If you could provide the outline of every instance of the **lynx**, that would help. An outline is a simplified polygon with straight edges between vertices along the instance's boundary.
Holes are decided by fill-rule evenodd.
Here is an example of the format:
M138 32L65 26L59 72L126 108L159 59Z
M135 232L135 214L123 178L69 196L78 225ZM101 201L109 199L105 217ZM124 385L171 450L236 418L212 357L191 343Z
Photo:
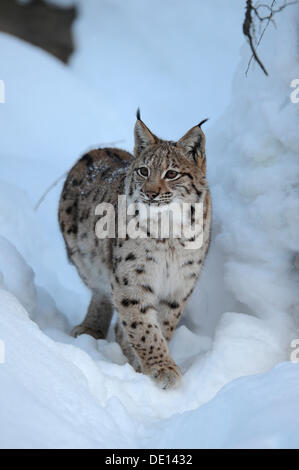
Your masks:
M192 128L178 142L162 140L152 133L142 120L138 109L134 133L135 140L134 155L116 148L102 148L88 152L74 166L69 172L62 191L59 208L59 221L69 259L76 267L83 281L91 291L92 295L86 316L82 323L74 328L71 333L75 337L86 333L97 339L106 337L114 309L119 313L115 328L116 338L128 360L135 370L150 376L163 390L175 387L181 382L181 371L169 353L168 344L172 337L185 306L194 288L209 247L211 218L211 199L206 178L205 136L201 128L204 121ZM164 238L160 236L154 237L148 231L148 226L141 217L138 223L139 229L145 232L145 237L134 238L127 234L121 237L116 234L115 238L99 238L96 234L96 226L100 218L95 208L103 202L110 203L118 216L117 200L119 195L126 195L128 203L142 203L157 213L166 212L173 202L190 205L191 222L195 222L194 203L203 203L202 245L193 250L187 247L189 240L185 236Z

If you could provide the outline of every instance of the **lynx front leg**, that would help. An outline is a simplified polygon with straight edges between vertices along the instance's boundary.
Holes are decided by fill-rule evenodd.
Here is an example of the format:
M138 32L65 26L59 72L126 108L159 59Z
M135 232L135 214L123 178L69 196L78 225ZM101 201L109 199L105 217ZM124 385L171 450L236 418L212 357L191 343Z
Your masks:
M141 364L141 369L143 373L152 377L161 388L166 389L175 387L180 383L181 377L181 373L179 368L175 363L169 354L167 342L164 337L157 319L157 311L153 304L153 296L149 292L146 296L135 288L134 291L122 289L121 294L115 294L114 301L120 317L120 322L127 337L128 342L135 352Z
M81 324L74 327L70 334L75 337L76 337L82 334L88 334L92 336L96 339L105 339L107 335L111 320L113 312L113 308L112 303L109 297L99 292L93 292L92 298L85 318Z
M159 308L160 314L160 320L161 328L163 335L168 342L170 341L174 333L183 311L186 304L186 300L182 301L172 300L160 300L160 310Z

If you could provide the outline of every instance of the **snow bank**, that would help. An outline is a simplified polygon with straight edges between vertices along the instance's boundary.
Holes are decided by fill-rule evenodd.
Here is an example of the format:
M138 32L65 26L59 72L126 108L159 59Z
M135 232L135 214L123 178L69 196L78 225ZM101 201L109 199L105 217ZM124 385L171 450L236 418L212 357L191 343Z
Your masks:
M67 332L84 316L89 296L73 268L67 263L56 214L61 182L53 189L37 212L32 208L44 189L69 168L80 153L93 146L124 138L124 147L130 149L135 106L144 103L147 115L162 136L183 132L208 111L218 116L229 101L227 89L231 76L226 66L226 81L215 98L211 91L212 77L227 64L233 64L237 57L226 52L235 40L237 51L241 18L232 5L225 14L237 24L238 34L228 33L229 23L222 20L216 34L209 26L221 3L206 7L204 2L190 2L190 11L184 13L178 2L172 11L166 1L159 16L145 1L144 12L149 22L140 23L141 5L131 0L126 8L118 1L101 2L101 11L90 0L79 3L82 14L75 28L79 48L69 68L42 51L7 35L0 34L1 73L6 85L7 102L0 106L0 126L4 130L0 145L0 337L5 345L5 363L0 365L0 447L262 447L297 447L298 442L293 432L298 422L298 365L288 363L291 339L298 337L294 319L298 310L298 272L292 262L298 247L298 195L295 191L298 180L298 109L289 99L291 80L299 75L296 14L299 6L288 7L277 19L278 31L267 29L260 52L269 69L270 77L266 79L256 67L244 78L248 55L248 47L242 49L242 59L233 82L231 105L213 127L207 128L209 177L214 203L214 224L212 245L202 277L191 300L188 312L173 338L170 350L184 373L182 388L168 393L157 389L148 377L135 373L125 360L110 331L108 341L94 339L85 335L74 340ZM185 36L176 35L171 25L178 13ZM224 36L228 46L212 66L210 56L214 57ZM202 32L205 41L198 41L195 23ZM101 27L97 28L91 12L97 12ZM186 29L186 18L191 18L194 26ZM192 62L190 73L187 77L183 70ZM113 38L108 32L115 25ZM196 101L204 98L202 108Z
M284 363L275 368L271 373L239 379L224 387L214 400L192 411L188 411L164 421L160 417L148 419L158 408L157 404L162 399L162 406L179 398L156 390L147 378L137 375L128 365L120 366L98 359L93 359L78 347L54 342L40 331L28 317L25 310L13 295L2 289L0 293L0 332L5 339L6 361L0 368L1 381L0 396L1 403L7 406L0 406L0 417L2 425L1 447L42 448L105 448L172 447L176 448L219 447L298 447L298 392L299 382L298 365Z
M1 287L5 288L16 296L27 311L32 313L36 300L36 291L34 283L34 274L32 269L27 265L25 261L10 242L2 236L0 236L0 271Z
M215 236L215 244L225 254L224 273L226 284L237 300L245 305L266 324L279 334L286 341L285 348L288 347L288 329L295 329L292 317L299 308L298 275L294 265L294 259L298 249L299 230L298 189L299 168L298 159L299 148L298 133L299 107L291 102L291 81L299 74L298 51L298 6L293 6L281 12L278 22L278 30L268 28L258 52L267 65L270 76L266 77L257 66L252 66L246 78L244 72L248 63L247 46L243 48L242 60L233 81L234 96L230 106L209 135L209 176L213 189L215 218L220 224L220 233Z
M193 411L186 412L179 416L175 416L166 421L161 425L159 437L148 442L149 447L166 448L171 441L173 448L298 448L299 444L298 431L298 416L299 408L298 397L299 381L298 366L290 363L284 363L277 366L270 372L266 374L240 378L228 384L208 403Z
M81 354L85 360L87 369L91 359L83 352L77 349L73 351L69 346L68 360L59 351L59 347L45 335L41 333L35 323L29 320L25 310L15 297L6 291L0 290L0 327L1 335L5 340L5 364L1 365L0 373L2 386L0 391L1 447L39 448L66 447L89 447L126 446L125 432L117 434L117 408L111 407L110 412L104 410L90 393L85 377L70 359L71 356ZM108 441L105 436L109 436Z

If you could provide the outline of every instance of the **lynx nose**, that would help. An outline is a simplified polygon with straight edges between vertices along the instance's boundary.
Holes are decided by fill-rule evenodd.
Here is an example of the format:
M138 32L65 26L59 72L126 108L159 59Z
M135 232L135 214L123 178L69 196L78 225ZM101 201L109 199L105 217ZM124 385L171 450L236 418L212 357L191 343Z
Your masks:
M145 193L147 197L151 200L152 200L156 197L157 197L159 193L158 193L154 191L146 191Z

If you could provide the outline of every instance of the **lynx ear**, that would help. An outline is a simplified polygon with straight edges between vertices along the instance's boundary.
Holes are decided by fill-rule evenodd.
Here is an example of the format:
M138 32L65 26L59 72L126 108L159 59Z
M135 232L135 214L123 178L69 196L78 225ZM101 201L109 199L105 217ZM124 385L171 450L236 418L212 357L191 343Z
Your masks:
M188 131L176 144L181 147L186 155L193 159L196 163L200 159L205 160L205 140L206 142L205 136L200 126L205 123L209 119L205 119L195 126Z
M134 133L135 143L134 152L135 156L136 156L142 152L148 145L151 145L159 142L161 140L153 134L143 122L140 117L140 111L138 107L136 115L137 119L137 120L135 124Z

